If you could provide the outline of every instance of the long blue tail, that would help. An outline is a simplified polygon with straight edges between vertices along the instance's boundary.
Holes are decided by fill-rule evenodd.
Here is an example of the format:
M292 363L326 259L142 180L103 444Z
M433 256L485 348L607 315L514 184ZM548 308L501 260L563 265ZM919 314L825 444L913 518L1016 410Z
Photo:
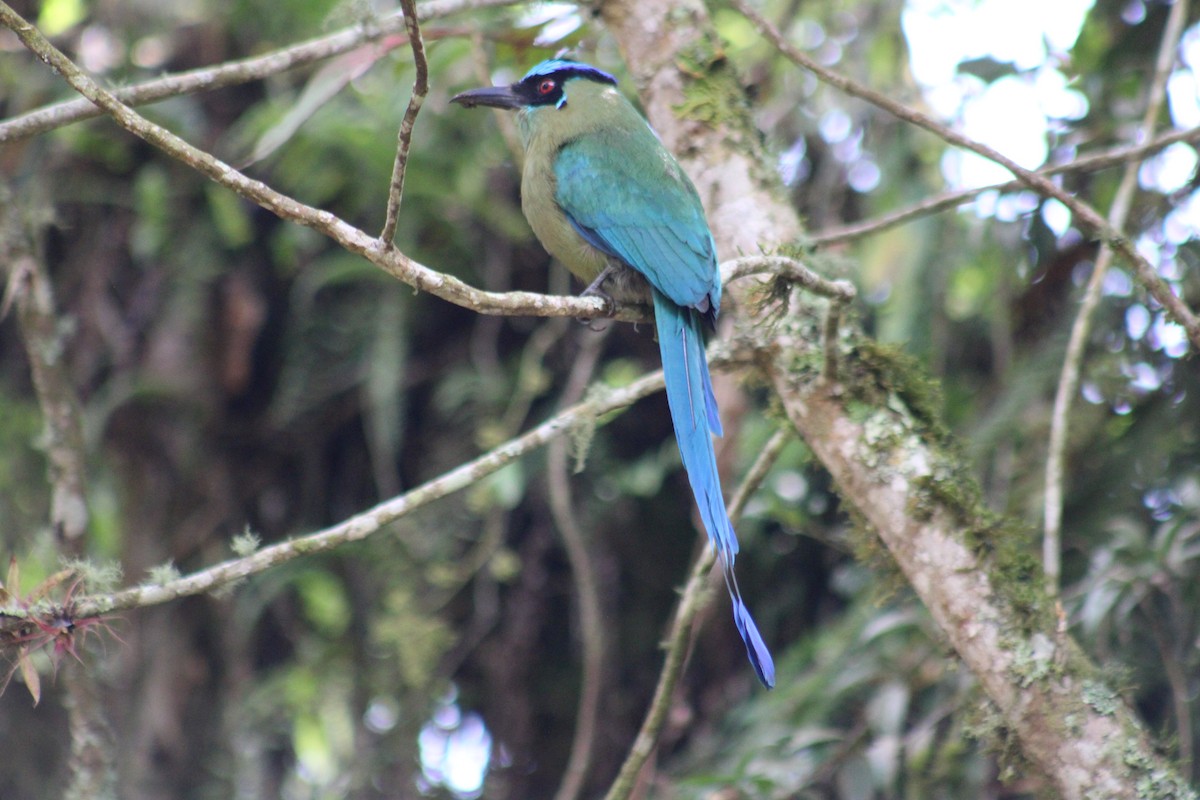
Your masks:
M653 293L657 329L666 385L666 391L679 450L708 536L720 559L726 584L731 598L735 623L745 644L748 657L762 683L768 688L773 688L775 680L773 660L740 594L733 568L738 542L724 503L712 441L712 434L720 436L722 432L705 353L699 314L692 309L681 307L655 289Z

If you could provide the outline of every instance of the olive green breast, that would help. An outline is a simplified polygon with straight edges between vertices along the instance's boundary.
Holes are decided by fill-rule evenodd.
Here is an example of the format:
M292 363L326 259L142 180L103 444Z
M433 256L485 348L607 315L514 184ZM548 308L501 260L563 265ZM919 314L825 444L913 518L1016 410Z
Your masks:
M556 183L552 157L539 156L527 151L521 186L522 210L536 236L546 250L586 284L595 279L607 264L607 257L581 237L555 199Z

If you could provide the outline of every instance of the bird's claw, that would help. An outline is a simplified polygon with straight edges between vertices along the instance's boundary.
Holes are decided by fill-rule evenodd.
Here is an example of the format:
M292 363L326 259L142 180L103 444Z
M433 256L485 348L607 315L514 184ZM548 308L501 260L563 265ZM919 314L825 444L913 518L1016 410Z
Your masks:
M580 296L583 297L594 297L600 299L604 304L603 313L607 318L611 318L615 316L617 308L617 304L611 295L599 288L597 281L583 291ZM596 327L596 319L582 318L577 318L580 323L587 325L589 329L597 332L603 330L605 326Z

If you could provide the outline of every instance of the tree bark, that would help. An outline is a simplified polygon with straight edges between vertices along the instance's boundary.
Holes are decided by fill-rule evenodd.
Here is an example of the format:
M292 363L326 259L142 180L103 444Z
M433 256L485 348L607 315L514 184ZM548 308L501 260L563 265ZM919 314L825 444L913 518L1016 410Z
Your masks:
M784 316L772 318L749 301L754 282L738 280L726 289L740 309L734 348L736 359L764 373L793 425L835 479L845 502L854 508L859 523L877 536L996 708L993 730L1000 737L1012 736L1026 760L1064 798L1195 797L1194 793L1154 749L1139 720L1065 631L1060 613L1043 592L1032 541L1018 522L998 519L981 504L977 487L938 421L937 388L902 356L866 339L859 330L842 325L838 381L821 379L823 301L794 292ZM696 0L609 0L600 8L636 80L651 123L680 157L703 198L722 257L791 244L802 229L793 210L784 201L703 5Z

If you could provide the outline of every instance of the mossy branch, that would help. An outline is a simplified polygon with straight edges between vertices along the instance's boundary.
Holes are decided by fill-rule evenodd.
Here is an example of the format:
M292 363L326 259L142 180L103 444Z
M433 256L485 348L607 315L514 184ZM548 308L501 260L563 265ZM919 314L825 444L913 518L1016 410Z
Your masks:
M321 552L369 537L393 522L432 502L469 486L581 425L603 424L605 416L663 388L663 374L659 371L642 377L625 387L595 393L586 401L573 406L527 432L456 468L403 494L388 500L321 531L264 547L249 555L227 561L170 581L133 587L113 593L78 598L76 613L80 616L91 616L163 603L182 597L215 591L301 556Z

